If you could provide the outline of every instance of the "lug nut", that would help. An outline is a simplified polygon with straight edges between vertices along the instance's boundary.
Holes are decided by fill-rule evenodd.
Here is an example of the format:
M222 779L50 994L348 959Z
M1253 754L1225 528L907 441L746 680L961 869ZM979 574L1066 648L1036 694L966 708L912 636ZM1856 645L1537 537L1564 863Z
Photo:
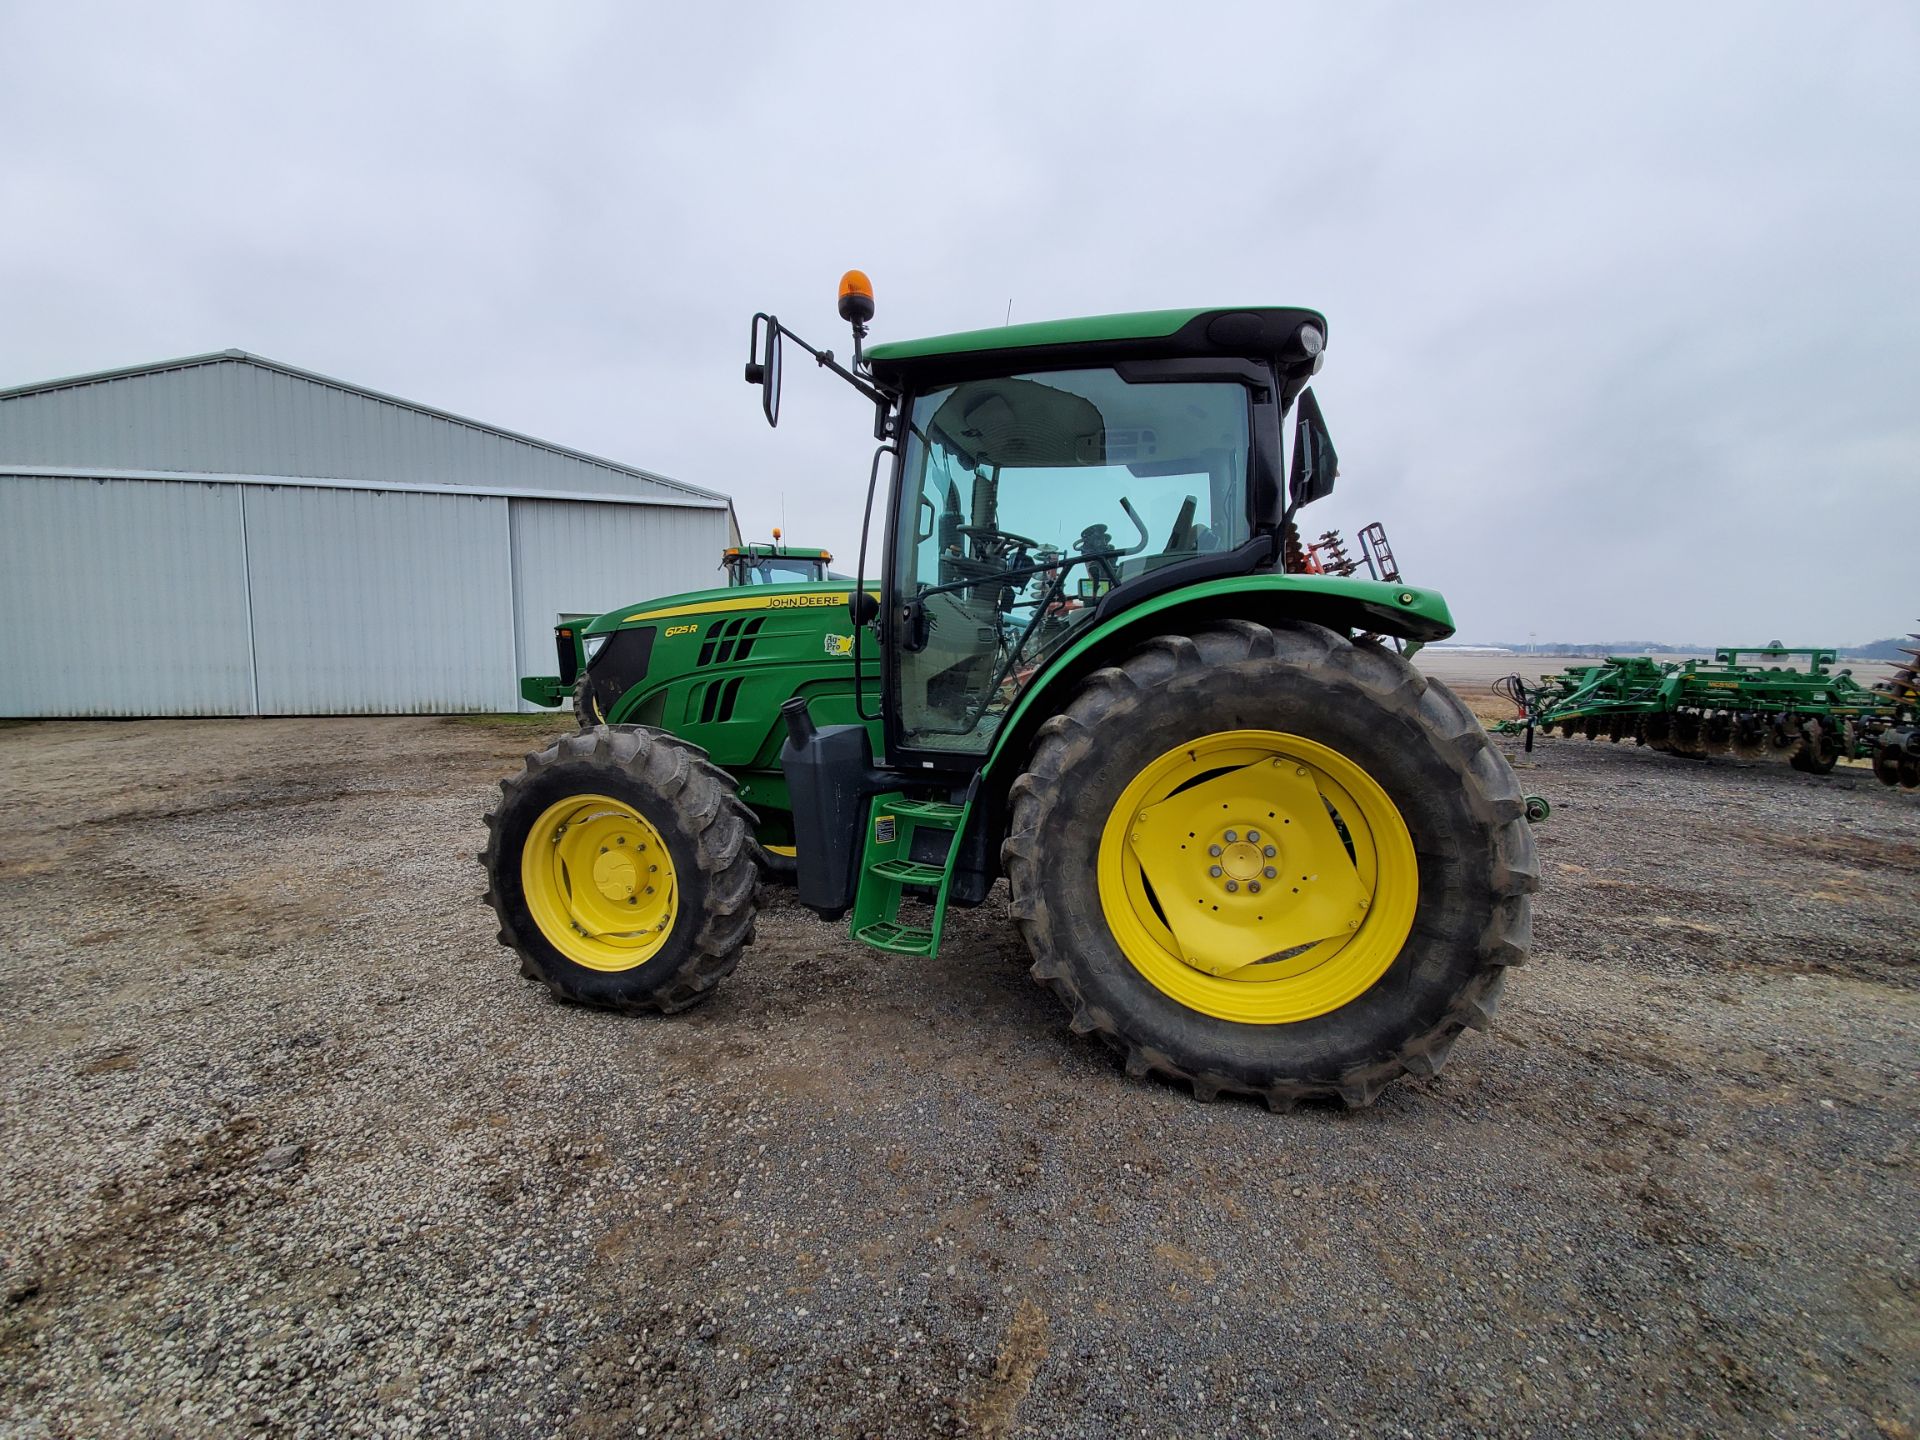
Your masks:
M1220 877L1223 873L1222 867L1218 865L1214 865L1209 868L1209 875L1214 878Z
M1271 866L1266 866L1263 871L1263 878L1270 879L1276 878L1277 872L1275 868Z
M1237 892L1238 888L1238 882L1231 880L1227 880L1225 888L1230 892Z
M1250 893L1259 893L1261 889L1260 881L1249 881L1248 888Z
M1256 830L1249 830L1247 833L1247 842L1253 844L1258 844L1260 840L1260 833Z
M1277 853L1276 848L1270 844L1263 847L1263 852L1264 856L1271 859L1275 857Z
M1209 846L1208 852L1210 856L1217 857L1223 853L1221 845L1215 844Z
M1234 843L1238 840L1236 831L1229 829L1224 833L1224 838L1227 843Z

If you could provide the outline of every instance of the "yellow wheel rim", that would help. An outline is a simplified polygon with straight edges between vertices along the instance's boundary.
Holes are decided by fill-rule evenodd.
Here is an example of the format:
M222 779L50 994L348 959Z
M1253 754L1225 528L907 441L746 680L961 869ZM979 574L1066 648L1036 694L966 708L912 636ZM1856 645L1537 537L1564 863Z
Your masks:
M1410 832L1387 793L1356 762L1318 742L1279 731L1221 731L1167 751L1142 769L1119 796L1102 831L1097 864L1098 893L1107 923L1127 960L1155 987L1187 1008L1224 1020L1255 1024L1295 1023L1336 1010L1367 991L1395 961L1411 930L1418 899L1418 870Z
M646 963L666 944L677 912L677 888L673 863L659 831L629 804L603 795L574 795L551 806L534 822L523 847L520 877L527 906L543 936L568 960L598 971L624 971Z

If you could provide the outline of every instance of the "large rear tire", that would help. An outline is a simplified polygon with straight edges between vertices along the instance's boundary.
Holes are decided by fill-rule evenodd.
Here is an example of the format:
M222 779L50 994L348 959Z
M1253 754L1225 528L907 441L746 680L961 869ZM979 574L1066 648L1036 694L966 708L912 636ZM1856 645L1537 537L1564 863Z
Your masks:
M1304 622L1274 627L1230 620L1187 634L1164 634L1086 681L1066 710L1043 725L1027 770L1014 784L1011 825L1003 849L1014 914L1033 955L1032 975L1062 999L1077 1032L1098 1034L1123 1055L1129 1074L1156 1072L1188 1083L1203 1100L1223 1091L1257 1095L1277 1110L1322 1095L1365 1106L1396 1076L1434 1074L1465 1027L1487 1028L1508 967L1524 962L1530 946L1530 893L1538 886L1534 845L1515 775L1460 700L1387 650Z
M528 756L523 774L501 782L502 802L486 819L490 840L479 857L488 874L487 900L500 920L499 940L520 954L522 972L562 1000L625 1011L678 1011L707 997L753 939L756 866L752 814L737 797L732 780L697 747L664 732L637 727L599 727L569 737Z

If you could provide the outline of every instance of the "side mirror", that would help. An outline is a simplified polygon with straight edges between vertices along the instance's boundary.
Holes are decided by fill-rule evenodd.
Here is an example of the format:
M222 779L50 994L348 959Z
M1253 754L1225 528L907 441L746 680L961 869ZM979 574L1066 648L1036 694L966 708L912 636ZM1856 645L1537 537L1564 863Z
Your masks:
M1332 491L1338 474L1338 457L1316 398L1310 388L1299 394L1293 452L1290 470L1289 495L1291 505L1296 508L1329 495Z
M855 627L869 625L879 614L879 601L860 584L849 595L848 607Z
M763 393L763 410L770 426L777 426L781 386L781 346L782 330L776 318L765 314L756 314L753 318L750 345L750 358L745 367L746 383L760 385Z

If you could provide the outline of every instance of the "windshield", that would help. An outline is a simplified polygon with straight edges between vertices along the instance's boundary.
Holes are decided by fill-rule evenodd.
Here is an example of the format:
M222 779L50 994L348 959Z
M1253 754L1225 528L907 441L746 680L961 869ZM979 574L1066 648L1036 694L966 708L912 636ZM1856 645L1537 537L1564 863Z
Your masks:
M1027 678L1089 620L1101 594L1165 564L1242 544L1247 538L1248 391L1233 382L1130 383L1111 370L1097 369L984 379L932 392L914 400L905 460L896 593L909 603L898 652L903 742L919 748L983 751Z
M730 585L752 585L816 583L826 580L825 561L813 559L744 555L727 558Z

